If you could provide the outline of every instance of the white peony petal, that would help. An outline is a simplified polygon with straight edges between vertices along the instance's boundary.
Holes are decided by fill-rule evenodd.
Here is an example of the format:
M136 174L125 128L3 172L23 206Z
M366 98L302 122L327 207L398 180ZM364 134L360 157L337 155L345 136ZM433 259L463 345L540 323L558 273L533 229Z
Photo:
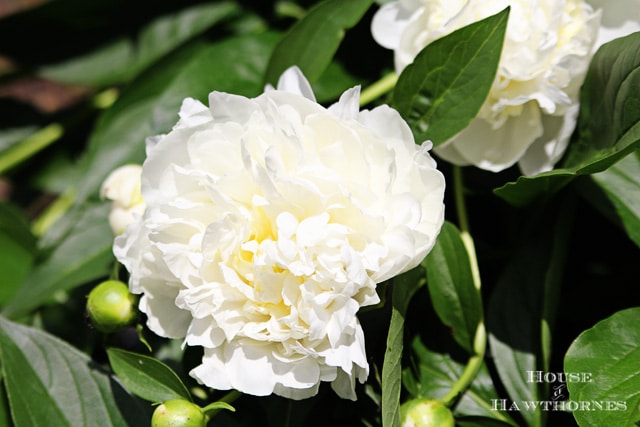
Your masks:
M174 128L194 127L211 121L212 118L207 107L199 101L191 98L186 98L182 104L179 114L180 119Z
M448 142L442 145L452 144L468 164L474 164L483 169L498 172L511 166L519 160L527 149L536 139L542 135L543 131L539 110L530 103L524 106L522 115L510 117L501 127L494 129L491 124L484 120L476 118L461 132ZM449 153L437 146L434 151L440 156L451 162L457 159L444 157Z
M355 120L358 116L359 112L360 90L360 86L356 86L344 92L341 96L338 102L332 105L327 109L338 117L347 120Z
M528 148L524 155L520 158L518 163L521 171L525 175L532 176L552 169L554 164L561 158L567 147L570 138L574 130L580 105L576 104L563 116L553 116L543 115L542 120L544 131L543 135L534 141Z
M371 29L374 40L382 46L389 49L394 49L399 45L401 37L408 23L413 11L405 9L399 2L391 2L382 6L374 16L371 25Z
M315 102L316 99L310 84L299 68L296 65L287 69L281 76L277 85L277 90L300 95L310 100Z
M139 305L140 311L146 314L148 319L147 324L150 330L158 335L169 338L182 338L186 336L191 320L191 316L189 312L178 308L175 304L175 298L177 295L177 289L156 286L146 290L145 294L141 297Z

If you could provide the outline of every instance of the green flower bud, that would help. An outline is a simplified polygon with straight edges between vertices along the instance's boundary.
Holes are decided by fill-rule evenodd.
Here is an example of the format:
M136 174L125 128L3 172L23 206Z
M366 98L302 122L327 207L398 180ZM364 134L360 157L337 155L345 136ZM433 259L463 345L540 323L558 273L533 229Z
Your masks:
M127 285L122 282L114 280L110 280L101 283L94 288L89 294L86 307L87 313L93 325L101 332L110 333L116 331L132 324L136 317L137 313L135 308L137 297L129 293Z
M207 418L201 408L195 404L186 400L178 399L173 399L164 402L156 408L152 416L151 427L205 427L207 423Z
M417 399L404 403L401 408L402 427L454 427L455 422L451 411L443 403L438 400L428 399Z

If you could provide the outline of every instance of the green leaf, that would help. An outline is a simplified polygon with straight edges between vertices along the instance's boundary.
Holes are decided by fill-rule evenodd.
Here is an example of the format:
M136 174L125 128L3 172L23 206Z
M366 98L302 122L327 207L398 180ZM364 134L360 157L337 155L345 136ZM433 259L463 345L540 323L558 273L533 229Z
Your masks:
M640 158L638 152L626 157L606 170L602 172L592 175L592 179L602 188L607 196L613 204L629 237L640 247Z
M404 369L403 376L405 385L414 398L443 398L453 386L464 370L464 365L457 362L447 355L440 354L429 351L417 336L413 341L412 346L416 369L414 374L409 368ZM454 413L456 417L456 422L471 417L482 417L484 421L474 424L485 426L484 419L489 419L497 424L486 424L503 426L507 425L518 426L505 412L498 411L493 407L499 408L498 395L486 365L483 364L470 387L463 395L455 407Z
M597 402L616 409L602 410L574 410L573 414L580 426L607 426L636 427L640 420L640 338L640 306L618 312L582 333L572 344L566 354L564 364L566 373L589 373L592 381L580 382L567 381L571 401L576 403L585 402L593 406Z
M493 83L500 58L509 14L509 6L502 12L462 28L429 44L418 54L413 63L406 67L400 76L393 94L393 104L409 124L413 131L416 141L431 140L435 146L443 143L466 127L477 114L485 100Z
M5 426L11 426L11 418L10 409L8 405L8 399L5 388L4 384L4 380L2 377L2 369L0 364L0 425ZM0 355L1 358L1 352Z
M291 28L278 44L270 59L266 75L266 82L275 84L282 73L291 66L296 65L300 68L310 82L317 80L330 63L342 40L346 30L356 25L372 4L374 0L326 0L317 4L300 20L295 24Z
M157 18L143 28L135 38L119 38L87 54L75 57L67 61L41 68L40 73L45 78L67 83L101 86L118 83L129 80L142 70L174 49L219 22L238 12L238 6L232 2L217 2L192 6L173 14Z
M191 401L191 395L176 373L168 366L154 358L139 354L115 348L109 348L107 352L111 366L118 378L130 392L146 400L157 403L172 399L185 399Z
M382 372L382 422L385 427L400 427L400 399L402 372L402 360L404 332L404 320L410 300L418 289L426 283L424 268L418 267L395 278L392 285L392 311Z
M578 122L578 140L570 145L565 159L561 168L532 177L521 177L515 182L509 183L493 191L500 197L515 206L524 206L540 198L554 194L578 176L597 173L605 170L637 148L640 142L640 102L638 102L637 89L640 84L640 33L635 33L626 37L617 39L602 46L594 56L581 91L581 110Z
M458 229L449 222L445 222L434 247L423 263L427 273L427 283L434 309L444 324L452 328L453 339L472 355L474 353L473 342L477 327L482 317L482 302L479 292L474 285L468 255Z
M90 139L85 164L84 178L78 190L77 201L81 202L91 195L96 195L102 182L112 170L127 163L141 163L144 158L144 142L146 137L168 132L177 121L179 109L184 98L190 97L205 101L209 93L215 90L253 97L262 91L262 78L269 54L276 40L276 34L264 34L231 38L215 44L192 46L188 49L183 49L159 66L140 76L109 110L105 111Z
M554 210L539 212L520 240L522 244L500 278L492 294L487 313L487 326L489 333L489 342L497 372L511 400L521 407L523 401L551 400L546 384L527 382L527 371L548 371L551 335L554 328L564 263L568 249L569 237L574 214L572 201L568 200L558 207L559 213ZM530 426L543 426L546 415L540 406L520 413Z
M20 286L32 267L34 260L35 239L31 233L29 226L26 220L19 211L12 206L6 203L0 203L0 254L0 277L2 277L2 286L0 286L0 306L4 305L13 295Z
M57 292L66 291L92 280L104 277L109 273L113 258L111 249L113 241L113 235L107 221L109 204L103 203L87 206L70 232L44 261L36 266L26 278L12 299L5 307L2 313L7 317L18 318L46 302L54 296Z
M41 426L78 427L138 426L148 424L150 417L147 410L134 399L112 378L93 363L91 359L68 344L44 332L13 323L0 316L0 351L4 379L13 421L16 427L37 427Z

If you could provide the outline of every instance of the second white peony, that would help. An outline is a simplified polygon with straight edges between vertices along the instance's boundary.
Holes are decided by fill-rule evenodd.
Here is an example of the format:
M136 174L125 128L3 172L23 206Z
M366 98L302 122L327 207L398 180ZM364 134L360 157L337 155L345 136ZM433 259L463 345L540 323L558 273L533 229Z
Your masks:
M578 94L592 56L600 23L600 15L585 0L543 0L539 1L517 0L398 0L386 4L375 15L372 25L373 37L383 46L394 50L396 71L401 72L425 46L437 39L465 26L499 12L510 5L511 9L503 50L496 77L488 97L477 116L468 127L434 150L438 155L455 164L462 165L471 164L486 170L498 172L518 163L523 174L531 175L550 170L563 154L575 125L579 106Z
M190 372L199 382L216 389L234 389L254 395L276 394L297 399L316 395L320 382L329 382L340 397L355 399L355 383L367 379L368 370L363 331L356 315L360 307L378 303L376 284L417 266L433 246L444 219L444 179L429 154L430 143L415 145L411 131L396 111L384 105L369 111L359 111L359 87L346 91L337 103L327 109L316 103L310 86L297 68L290 68L282 77L276 87L253 99L212 91L208 106L189 98L183 102L178 123L169 134L150 140L142 174L142 194L147 205L144 215L115 240L114 252L130 273L130 291L141 295L140 308L147 315L149 328L161 336L184 339L185 345L204 347L202 363Z

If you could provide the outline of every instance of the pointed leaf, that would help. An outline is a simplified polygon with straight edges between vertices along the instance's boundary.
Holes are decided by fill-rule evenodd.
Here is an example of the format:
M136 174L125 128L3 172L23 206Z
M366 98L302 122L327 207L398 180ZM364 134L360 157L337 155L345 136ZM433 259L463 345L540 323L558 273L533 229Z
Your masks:
M137 426L148 424L150 418L147 410L134 399L112 378L91 361L91 359L66 343L44 332L13 323L0 316L0 353L2 360L2 369L13 421L16 427L31 426L82 427Z
M427 273L427 283L434 309L444 324L451 327L454 339L466 350L471 354L473 353L473 342L477 327L482 317L482 302L479 292L474 285L468 255L458 229L449 222L445 222L434 247L423 263Z
M584 332L572 343L565 357L565 373L586 373L590 375L590 381L575 382L567 381L571 401L576 403L585 402L593 405L596 401L610 410L574 410L573 413L580 426L607 426L636 427L640 421L640 348L640 307L620 311Z
M420 266L395 278L392 285L392 311L382 372L382 421L384 426L395 427L400 427L400 400L402 369L401 365L404 341L404 320L409 303L415 293L426 281L424 269Z
M182 399L191 400L191 394L175 372L165 364L158 360L151 357L111 347L107 352L111 366L118 378L130 392L146 400L157 403L172 399Z
M342 40L346 30L357 24L373 2L373 0L327 0L317 4L299 21L293 26L277 45L270 60L266 75L267 82L275 85L283 72L291 66L297 65L311 82L317 80L330 63Z
M417 142L431 140L435 146L443 143L466 127L477 114L485 100L493 83L502 50L509 12L508 7L502 12L462 28L429 44L418 54L413 63L405 68L399 78L393 96L393 104L410 125Z

